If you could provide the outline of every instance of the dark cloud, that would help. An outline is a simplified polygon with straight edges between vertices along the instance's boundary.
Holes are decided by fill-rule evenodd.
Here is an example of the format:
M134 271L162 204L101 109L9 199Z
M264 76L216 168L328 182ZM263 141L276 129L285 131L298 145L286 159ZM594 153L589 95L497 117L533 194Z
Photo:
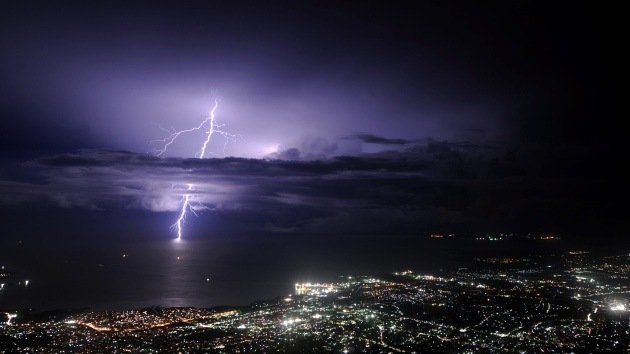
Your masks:
M266 232L319 232L327 231L366 233L410 233L438 229L467 231L492 229L579 230L585 225L617 228L604 221L616 213L617 204L610 196L611 186L585 170L597 165L595 160L574 149L556 151L528 149L516 151L499 148L430 140L402 150L352 156L339 156L321 160L224 158L220 159L196 159L162 158L122 151L84 150L77 153L52 156L30 162L27 167L36 170L41 182L0 181L1 202L6 205L42 204L98 210L117 209L137 209L158 212L176 212L184 194L189 193L196 202L223 216L224 221L239 219L239 225ZM564 164L554 170L552 161ZM187 183L195 187L187 193Z
M305 136L298 140L300 141L294 143L288 148L283 148L278 151L271 153L266 156L268 159L291 160L302 160L306 161L321 160L336 156L342 155L349 152L349 151L340 148L338 142L319 137Z
M405 145L409 144L414 143L414 140L400 139L392 139L370 134L356 134L342 138L345 139L355 139L360 141L364 143L378 144L387 145Z

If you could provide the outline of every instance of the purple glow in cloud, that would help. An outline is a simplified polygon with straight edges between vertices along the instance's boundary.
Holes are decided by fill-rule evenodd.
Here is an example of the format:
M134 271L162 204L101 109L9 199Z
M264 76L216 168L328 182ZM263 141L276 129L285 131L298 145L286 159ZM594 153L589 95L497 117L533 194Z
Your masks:
M162 145L155 152L156 156L161 156L166 153L170 146L183 134L199 131L203 131L206 135L202 145L197 155L199 159L203 159L206 155L207 149L212 137L215 133L223 136L225 140L224 146L224 150L229 138L236 136L220 129L222 125L217 124L215 118L216 111L219 105L219 98L214 98L214 104L207 117L198 125L192 128L175 131L171 131L169 136L163 139L152 141L155 143L159 143ZM193 190L194 184L188 183L186 192L182 195L182 199L179 216L177 220L173 225L177 233L177 241L181 240L183 223L189 210L195 214L195 209L205 209L203 205L198 207L191 205L191 196L190 192Z
M180 130L167 130L160 127L163 130L170 134L166 138L152 141L152 143L162 145L155 149L155 156L163 156L172 144L183 134L204 130L205 139L197 155L201 159L205 157L207 149L212 137L215 133L221 135L225 139L223 148L225 156L225 148L230 138L235 138L235 135L221 129L224 125L216 123L215 117L216 111L219 105L219 98L214 98L214 104L207 117L198 125L192 128Z

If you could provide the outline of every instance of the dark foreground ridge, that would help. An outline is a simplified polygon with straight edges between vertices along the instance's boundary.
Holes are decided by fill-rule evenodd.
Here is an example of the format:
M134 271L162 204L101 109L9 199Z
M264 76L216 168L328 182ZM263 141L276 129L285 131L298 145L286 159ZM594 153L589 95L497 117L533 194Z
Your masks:
M52 312L35 316L19 312L9 312L0 327L0 352L21 353L88 353L97 352L172 353L233 352L509 352L620 352L630 350L630 255L594 256L587 252L575 251L552 256L502 257L476 258L472 266L430 275L406 271L383 276L345 277L338 282L322 284L295 284L295 294L238 308L155 308L139 310L95 312L86 311Z

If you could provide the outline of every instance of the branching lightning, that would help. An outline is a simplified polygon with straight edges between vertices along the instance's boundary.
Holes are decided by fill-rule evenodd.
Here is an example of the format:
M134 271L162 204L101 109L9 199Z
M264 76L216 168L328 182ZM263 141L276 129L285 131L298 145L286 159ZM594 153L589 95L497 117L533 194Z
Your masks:
M188 193L183 195L181 211L177 220L175 224L172 225L172 227L176 228L177 234L177 240L181 240L182 232L182 226L186 216L186 214L190 207L190 194ZM192 191L192 184L188 184L188 191Z
M215 130L215 112L218 106L218 100L215 99L215 104L211 111L210 112L209 117L206 119L209 119L209 127L207 132L206 133L206 138L199 153L199 158L204 158L207 146Z
M214 105L206 118L198 125L192 128L182 130L166 129L158 125L159 128L169 134L168 136L162 139L154 140L151 143L161 145L160 147L154 150L155 156L161 156L166 153L169 147L183 134L203 130L207 125L207 130L205 132L206 137L199 152L195 155L199 158L205 158L207 147L212 137L215 133L221 135L225 138L224 148L230 138L236 137L237 136L221 129L225 125L216 123L216 111L219 105L220 100L217 97L214 101Z
M163 139L155 140L151 143L159 143L160 147L154 151L156 156L161 156L166 153L170 146L183 134L205 129L205 139L199 151L196 155L199 159L205 158L208 145L215 133L225 137L224 150L230 138L237 136L222 130L223 125L216 123L215 114L220 102L219 98L215 98L213 107L206 118L198 125L192 128L181 130L169 130L159 127L169 135ZM195 203L192 199L193 184L187 184L187 192L182 195L181 207L177 221L171 226L177 231L177 241L182 239L183 224L189 211L196 215L195 210L208 209L201 204Z
M204 210L209 209L202 204L198 203L194 201L192 193L194 185L192 184L187 184L187 192L183 194L182 198L181 207L178 219L171 227L175 229L177 234L177 240L181 240L182 236L183 224L185 221L187 213L190 212L197 216L196 211L200 210Z

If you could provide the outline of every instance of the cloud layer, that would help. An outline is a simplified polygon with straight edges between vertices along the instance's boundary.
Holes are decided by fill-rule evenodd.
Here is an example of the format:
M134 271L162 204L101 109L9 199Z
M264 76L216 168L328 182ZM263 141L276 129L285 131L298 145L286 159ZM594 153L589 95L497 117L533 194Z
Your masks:
M548 160L541 158L534 152L513 152L500 147L429 140L414 143L404 140L360 135L352 138L374 143L403 146L400 150L352 156L338 156L315 160L287 159L246 159L242 158L200 159L159 158L125 151L84 150L77 153L46 157L27 163L36 173L40 182L0 181L1 203L7 205L42 203L65 208L77 207L98 210L129 208L157 212L177 212L183 195L189 193L193 201L218 213L237 216L257 228L278 232L376 232L409 233L432 229L471 230L507 227L542 229L551 225L565 225L576 217L589 219L601 217L588 210L596 205L603 212L611 208L604 195L605 186L577 168L549 168ZM565 164L571 164L572 151L562 158ZM297 156L303 155L299 149L294 149ZM188 183L193 185L192 191L187 190Z

